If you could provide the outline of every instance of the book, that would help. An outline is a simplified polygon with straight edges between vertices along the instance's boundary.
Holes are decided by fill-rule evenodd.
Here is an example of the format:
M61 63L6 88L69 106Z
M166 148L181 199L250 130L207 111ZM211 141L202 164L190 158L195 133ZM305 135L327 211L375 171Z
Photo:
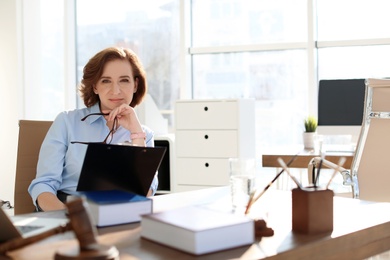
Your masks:
M246 216L215 210L201 206L188 206L157 213L146 214L141 216L141 237L194 255L199 255L247 245L254 243L254 221Z
M152 199L130 192L118 190L108 190L106 191L87 191L82 193L86 198L86 199L91 217L94 224L99 227L109 226L135 222L140 222L142 214L148 214L153 212L153 208Z

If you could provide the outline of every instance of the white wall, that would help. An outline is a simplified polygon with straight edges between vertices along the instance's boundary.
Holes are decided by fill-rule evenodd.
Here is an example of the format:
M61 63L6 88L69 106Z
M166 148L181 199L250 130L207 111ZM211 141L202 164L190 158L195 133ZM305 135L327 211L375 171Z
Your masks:
M17 141L18 135L18 119L23 109L24 99L22 92L22 74L20 46L20 21L19 17L20 0L0 0L0 24L2 39L0 42L0 107L1 115L0 138L0 160L1 164L0 171L0 199L13 201L14 183L16 164Z

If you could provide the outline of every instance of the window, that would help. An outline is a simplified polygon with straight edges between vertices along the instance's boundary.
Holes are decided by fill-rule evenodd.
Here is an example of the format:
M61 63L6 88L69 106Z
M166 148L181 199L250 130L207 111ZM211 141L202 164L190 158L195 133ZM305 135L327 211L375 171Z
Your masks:
M89 58L102 48L114 45L132 48L140 57L148 74L149 92L162 111L173 111L174 102L181 97L201 99L206 98L256 98L257 147L302 143L303 119L309 114L316 115L316 98L319 79L344 78L388 77L386 62L390 53L390 33L383 29L390 19L385 12L388 0L308 0L191 0L156 0L144 2L125 0L76 0L77 18L77 76L79 82L83 67ZM180 60L183 56L189 59L188 68L183 69ZM188 30L180 30L179 26L186 26L181 19L188 23ZM181 72L190 71L182 81ZM191 39L184 44L183 39ZM172 125L172 117L167 115Z
M136 52L144 66L147 73L149 93L161 110L171 110L174 102L179 95L179 0L158 0L148 1L114 0L110 1L102 0L77 0L77 73L78 83L81 79L83 67L93 55L104 48L111 46L127 47ZM79 101L79 107L84 105ZM167 115L169 120L171 115Z
M22 9L23 19L23 30L22 35L24 43L22 46L23 50L23 78L25 102L23 114L24 118L31 119L44 119L53 120L56 115L70 105L74 99L75 91L69 90L65 66L67 62L67 58L64 54L66 39L64 30L67 19L64 15L64 4L62 1L40 0L33 0L29 1L23 1Z
M378 77L378 78L390 76L390 72L387 65L390 58L390 38L389 41L389 45L360 46L340 47L335 47L321 48L318 50L319 70L319 79L350 79L359 78Z
M204 47L234 45L242 45L266 43L306 41L307 37L306 28L307 21L306 8L306 1L300 0L293 1L277 0L265 0L261 1L255 0L192 0L192 15L193 47Z
M317 10L318 16L318 57L319 79L342 79L376 77L387 77L390 75L386 64L390 57L390 31L385 29L385 25L390 23L390 18L387 13L389 2L385 0L346 0L342 1L332 0L318 0L318 6Z
M190 50L193 62L193 98L256 98L256 121L257 129L256 148L272 145L284 145L300 143L303 124L303 120L307 112L308 87L307 52L307 6L306 1L273 0L269 1L214 0L208 1L192 0L192 14L193 44Z
M341 1L337 0L317 0L318 28L318 41L325 41L356 40L366 39L389 38L390 34L389 30L386 30L386 25L390 24L390 17L388 14L388 8L390 7L390 3L386 0L345 0Z

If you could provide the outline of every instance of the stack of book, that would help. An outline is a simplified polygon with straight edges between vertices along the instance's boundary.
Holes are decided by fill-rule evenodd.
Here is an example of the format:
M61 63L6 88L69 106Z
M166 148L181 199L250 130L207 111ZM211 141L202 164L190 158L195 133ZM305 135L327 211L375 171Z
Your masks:
M141 237L165 245L169 246L194 255L199 255L251 244L254 242L254 220L245 216L219 211L200 206L189 206L162 212L141 215Z
M138 222L141 220L141 215L152 213L153 208L152 200L149 198L129 192L117 190L109 190L107 191L91 191L83 192L83 194L86 198L90 214L95 225L99 227L123 224L127 223Z

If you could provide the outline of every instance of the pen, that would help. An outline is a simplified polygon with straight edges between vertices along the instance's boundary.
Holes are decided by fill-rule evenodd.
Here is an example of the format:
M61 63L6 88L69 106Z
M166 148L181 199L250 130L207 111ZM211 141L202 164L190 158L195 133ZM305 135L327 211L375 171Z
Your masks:
M323 162L323 158L322 157L319 163L319 166L317 170L317 173L314 180L314 187L317 187L318 185L320 172L322 167Z
M321 158L318 169L317 168L317 173L314 180L314 187L317 187L318 185L320 172L322 167L323 162L325 155L324 153L321 153Z
M274 178L263 190L262 192L255 197L256 191L252 192L248 201L248 203L245 212L245 216L249 211L250 207L264 194L269 188L279 177L284 171L284 169L282 169ZM296 158L299 154L299 152L293 156L287 164L289 166Z

